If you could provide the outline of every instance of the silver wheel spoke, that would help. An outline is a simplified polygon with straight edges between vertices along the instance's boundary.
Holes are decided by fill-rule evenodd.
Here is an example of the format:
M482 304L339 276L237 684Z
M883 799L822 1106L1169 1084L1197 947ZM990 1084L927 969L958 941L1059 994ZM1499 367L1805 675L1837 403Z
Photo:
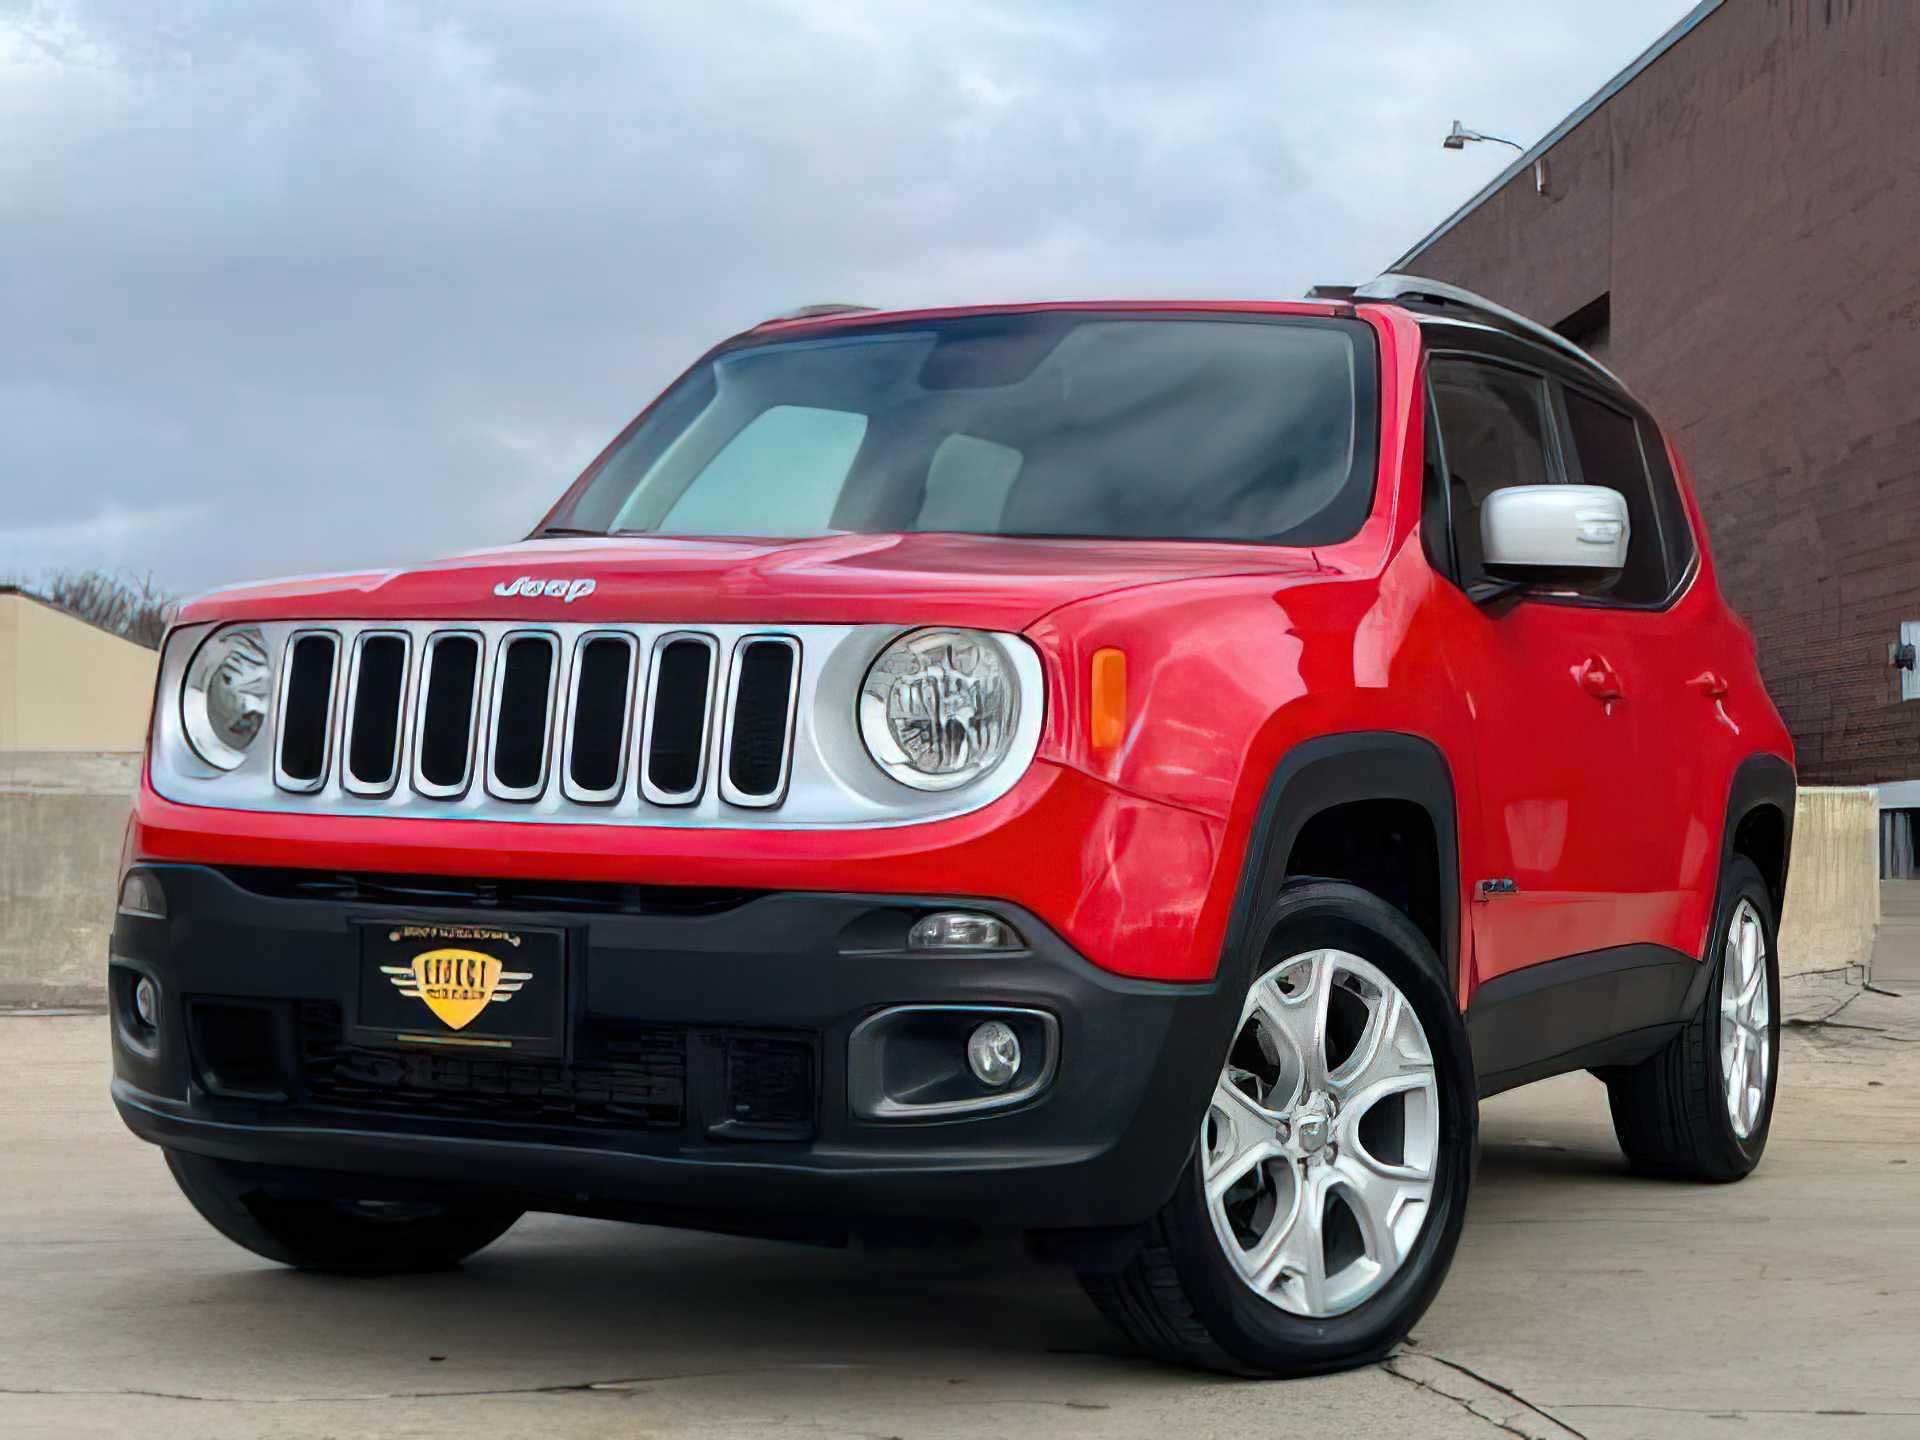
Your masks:
M1213 1122L1206 1157L1205 1179L1209 1202L1214 1202L1258 1164L1282 1154L1275 1134L1279 1117L1264 1110L1224 1073L1214 1092L1209 1118Z
M1266 1247L1259 1269L1246 1277L1255 1290L1271 1296L1277 1288L1284 1292L1283 1298L1293 1300L1308 1314L1326 1314L1327 1278L1324 1235L1321 1222L1327 1185L1317 1172L1314 1179L1296 1188L1296 1200L1287 1221Z
M1272 967L1250 987L1234 1049L1214 1092L1203 1137L1202 1181L1210 1219L1227 1258L1248 1287L1284 1311L1318 1318L1345 1313L1387 1284L1413 1246L1431 1201L1438 1170L1439 1096L1433 1054L1417 1014L1398 989L1374 964L1343 951L1319 950L1300 953ZM1382 1105L1401 1109L1373 1134L1394 1159L1374 1154L1360 1136L1363 1120ZM1330 1065L1329 1038L1359 1035L1337 1066ZM1330 1205L1339 1221L1335 1231L1326 1222ZM1355 1228L1361 1253L1353 1254Z
M1331 960L1328 952L1316 952L1276 969L1254 985L1249 997L1248 1014L1257 1013L1291 1048L1300 1065L1303 1087L1308 1091L1325 1088L1327 1065L1326 1049L1327 1015L1331 992ZM1283 972L1299 986L1290 994L1282 992L1279 981Z
M1723 945L1719 1008L1720 1015L1719 1056L1729 1121L1738 1138L1749 1139L1763 1109L1773 1070L1773 1042L1765 930L1752 903L1742 898L1730 920Z
M1396 991L1382 996L1374 1006L1367 1027L1353 1053L1329 1079L1329 1088L1344 1108L1358 1105L1362 1110L1373 1102L1362 1098L1385 1086L1381 1093L1395 1093L1392 1088L1398 1081L1432 1072L1433 1062L1422 1031L1403 997Z

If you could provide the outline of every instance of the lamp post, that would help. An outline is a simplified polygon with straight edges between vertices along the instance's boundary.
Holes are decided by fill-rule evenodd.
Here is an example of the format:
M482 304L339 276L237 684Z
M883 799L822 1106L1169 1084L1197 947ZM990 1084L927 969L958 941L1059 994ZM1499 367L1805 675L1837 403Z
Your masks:
M1525 148L1509 139L1465 128L1456 118L1449 133L1443 137L1443 148L1456 151L1463 150L1468 143L1484 142L1505 145L1524 155ZM1546 161L1544 155L1535 159L1533 166L1536 193L1544 196L1548 194Z
M1453 123L1451 131L1443 138L1443 148L1451 150L1462 150L1468 142L1487 142L1503 144L1523 153L1523 147L1508 139L1472 130L1465 127L1456 119Z

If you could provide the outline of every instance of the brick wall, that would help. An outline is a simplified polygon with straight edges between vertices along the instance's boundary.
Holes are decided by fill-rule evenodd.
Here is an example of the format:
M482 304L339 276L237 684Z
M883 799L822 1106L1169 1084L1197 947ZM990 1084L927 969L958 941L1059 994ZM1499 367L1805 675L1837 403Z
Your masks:
M1756 630L1766 681L1797 741L1803 782L1848 785L1920 777L1920 703L1901 704L1886 653L1901 620L1920 620L1920 156L1920 5L1903 0L1730 0L1547 152L1549 195L1537 195L1531 173L1516 178L1402 268L1461 283L1550 323L1609 292L1608 360L1672 430L1694 470L1723 589Z

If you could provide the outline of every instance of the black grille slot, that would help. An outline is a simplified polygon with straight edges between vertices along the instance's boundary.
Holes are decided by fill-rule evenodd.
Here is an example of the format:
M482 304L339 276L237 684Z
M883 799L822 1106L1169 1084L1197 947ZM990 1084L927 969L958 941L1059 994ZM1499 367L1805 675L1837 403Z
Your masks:
M634 648L631 641L616 636L596 636L584 641L577 653L567 780L579 799L612 800L621 782L631 696Z
M776 804L784 788L797 657L795 643L784 638L747 641L737 651L727 765L728 799L736 803Z
M452 634L435 637L429 647L419 733L418 775L425 785L441 792L463 791L468 781L472 743L477 679L481 655L479 638L471 635Z
M708 642L690 637L670 640L657 651L645 767L650 799L663 803L686 803L696 799L703 775L715 651Z
M601 1130L672 1129L684 1124L686 1084L686 1035L670 1027L627 1025L597 1027L582 1063L443 1052L391 1052L351 1046L344 1041L341 1008L332 1002L307 1002L298 1006L302 1098L313 1107L458 1120Z
M533 798L544 785L556 648L550 636L521 635L508 638L501 655L495 700L492 775L495 793L505 798Z
M338 641L332 634L299 635L289 647L280 734L279 781L287 789L316 789L323 782L332 708L332 692Z
M399 635L377 634L363 637L358 644L358 662L353 685L353 703L349 719L348 776L361 787L379 792L392 788L397 774L409 642Z

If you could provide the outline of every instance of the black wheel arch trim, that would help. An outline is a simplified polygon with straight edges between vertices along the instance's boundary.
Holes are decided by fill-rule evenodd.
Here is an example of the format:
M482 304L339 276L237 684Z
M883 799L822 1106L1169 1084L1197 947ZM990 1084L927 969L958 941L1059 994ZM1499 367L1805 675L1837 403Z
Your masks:
M1285 752L1269 778L1249 837L1216 978L1237 996L1252 977L1238 973L1247 961L1249 933L1287 878L1283 868L1302 830L1313 817L1339 805L1366 800L1404 800L1422 807L1432 823L1440 872L1441 945L1438 952L1446 983L1456 996L1461 992L1458 833L1454 778L1442 750L1428 739L1399 731L1357 731L1326 734L1301 742Z

